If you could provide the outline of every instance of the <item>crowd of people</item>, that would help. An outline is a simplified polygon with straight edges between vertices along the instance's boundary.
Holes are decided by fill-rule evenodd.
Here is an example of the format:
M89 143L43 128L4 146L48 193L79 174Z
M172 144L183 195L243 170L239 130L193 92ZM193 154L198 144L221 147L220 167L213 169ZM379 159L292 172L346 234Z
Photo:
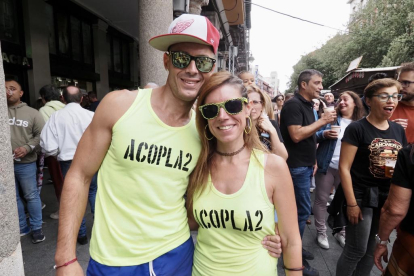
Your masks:
M364 90L363 100L354 91L343 91L336 97L330 92L321 95L323 74L315 69L306 69L299 74L296 93L271 97L257 86L253 74L245 71L235 76L228 72L215 72L219 32L205 16L185 14L172 21L168 33L154 37L149 42L152 47L163 52L163 66L168 72L166 83L160 87L152 83L136 91L123 90L110 92L100 102L94 92L84 95L77 86L64 87L62 93L52 85L46 85L40 91L43 107L38 111L19 101L24 92L17 80L5 80L14 164L17 202L21 236L32 233L32 243L39 243L45 240L42 230L41 168L47 164L60 209L50 216L60 221L55 259L56 275L84 275L76 257L76 244L88 244L84 214L88 201L94 218L87 275L277 275L277 260L283 253L283 267L287 275L319 275L317 268L311 267L307 260L315 259L313 254L302 247L302 239L312 211L317 232L316 245L329 250L326 222L328 211L333 221L333 235L344 249L337 263L336 275L369 275L374 265L383 270L381 259L388 260L387 244L390 233L397 227L398 233L385 275L414 275L414 202L412 198L414 162L412 144L414 140L414 63L402 64L397 81L385 76L373 78ZM195 245L189 231L199 231ZM315 199L312 209L310 195L314 188ZM87 110L82 103L87 97L89 102Z

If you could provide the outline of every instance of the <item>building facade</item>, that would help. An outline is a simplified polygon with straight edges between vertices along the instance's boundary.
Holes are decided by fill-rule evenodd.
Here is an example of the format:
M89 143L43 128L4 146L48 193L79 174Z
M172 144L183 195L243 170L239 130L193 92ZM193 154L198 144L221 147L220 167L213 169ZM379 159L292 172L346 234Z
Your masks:
M221 37L217 59L217 69L235 72L248 69L248 36L250 13L243 2L238 1L236 7L228 1L214 0L179 0L169 1L157 0L153 1L145 0L102 1L98 0L0 0L0 36L4 69L6 78L18 80L22 84L24 92L22 100L33 107L39 96L38 91L42 86L53 83L58 87L63 87L69 84L76 85L85 92L96 91L99 99L111 91L119 89L135 89L149 82L164 84L167 75L162 65L162 53L148 46L148 38L165 32L174 17L182 13L200 13L209 18L220 31Z

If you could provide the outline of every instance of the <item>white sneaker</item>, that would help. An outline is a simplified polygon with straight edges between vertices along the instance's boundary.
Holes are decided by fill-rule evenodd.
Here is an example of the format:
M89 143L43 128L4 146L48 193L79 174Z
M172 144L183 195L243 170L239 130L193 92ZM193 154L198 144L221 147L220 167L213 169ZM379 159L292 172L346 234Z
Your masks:
M50 215L50 218L57 220L59 219L59 210L55 212Z
M342 248L343 247L345 246L345 234L344 234L340 232L339 232L334 235L334 236L337 241L338 241Z
M329 244L328 239L326 233L318 233L317 236L317 242L320 247L324 249L329 249Z

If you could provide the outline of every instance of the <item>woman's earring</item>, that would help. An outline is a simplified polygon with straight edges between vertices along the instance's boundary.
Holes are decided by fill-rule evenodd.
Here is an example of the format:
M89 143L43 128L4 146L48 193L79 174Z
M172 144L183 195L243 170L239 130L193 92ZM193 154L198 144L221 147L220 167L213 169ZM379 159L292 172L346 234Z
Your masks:
M207 132L208 124L206 124L205 128L204 135L207 140L211 140L215 137L213 136L210 138L207 137Z
M246 127L244 130L245 133L248 134L251 132L252 126L252 121L249 115L246 119ZM248 129L247 131L246 129L247 127Z

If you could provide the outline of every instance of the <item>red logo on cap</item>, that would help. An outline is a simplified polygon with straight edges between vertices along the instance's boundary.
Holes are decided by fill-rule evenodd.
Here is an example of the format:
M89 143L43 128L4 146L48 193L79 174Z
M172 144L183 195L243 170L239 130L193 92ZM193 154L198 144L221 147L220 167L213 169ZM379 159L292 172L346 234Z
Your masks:
M172 29L171 33L181 33L189 27L191 26L194 21L194 19L189 19L191 20L182 21L178 22L174 28Z

